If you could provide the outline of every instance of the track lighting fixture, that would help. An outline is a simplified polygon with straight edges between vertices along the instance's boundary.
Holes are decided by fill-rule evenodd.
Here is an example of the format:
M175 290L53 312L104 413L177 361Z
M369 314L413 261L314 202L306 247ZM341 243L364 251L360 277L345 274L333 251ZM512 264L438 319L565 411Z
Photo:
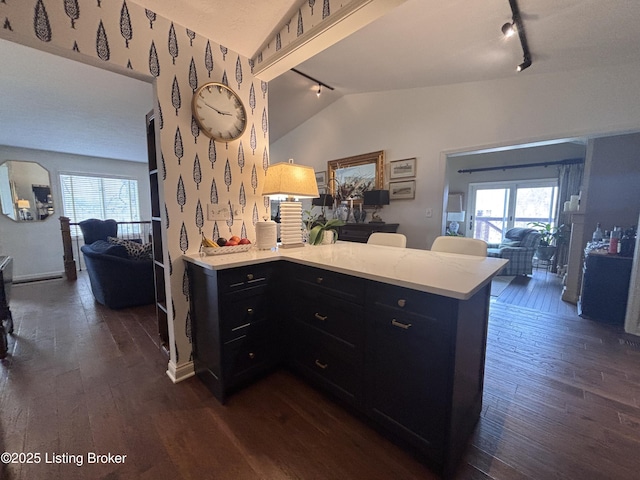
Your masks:
M502 33L507 37L514 35L517 31L523 51L523 62L516 68L517 72L520 72L531 66L532 62L532 58L530 53L522 19L518 5L516 0L508 0L512 11L512 23L505 23L502 27Z
M516 69L518 73L529 67L532 63L531 59L525 57L524 62L519 65L518 65Z
M320 97L322 90L323 87L333 91L335 89L334 88L298 70L292 67L291 71L310 80L318 86L316 93L317 97Z
M508 38L509 37L513 36L516 32L517 28L515 24L507 22L503 25L501 30L502 30L503 35Z

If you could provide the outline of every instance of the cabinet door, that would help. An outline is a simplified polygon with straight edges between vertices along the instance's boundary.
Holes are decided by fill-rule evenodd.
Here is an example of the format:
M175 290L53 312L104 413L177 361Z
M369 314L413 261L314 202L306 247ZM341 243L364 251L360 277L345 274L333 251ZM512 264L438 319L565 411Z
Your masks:
M445 322L429 317L378 306L376 310L368 310L368 348L367 367L368 377L366 395L367 406L370 414L388 428L422 447L443 449L447 420L449 413L451 367L451 334Z

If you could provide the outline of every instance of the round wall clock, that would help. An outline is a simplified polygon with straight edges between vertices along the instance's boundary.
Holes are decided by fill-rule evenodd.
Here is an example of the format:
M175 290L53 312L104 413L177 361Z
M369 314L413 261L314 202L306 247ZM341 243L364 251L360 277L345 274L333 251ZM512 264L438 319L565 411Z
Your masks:
M192 113L200 128L206 135L220 141L231 141L240 137L244 132L247 122L246 110L238 95L226 85L219 83L211 82L200 86L194 94L192 101Z

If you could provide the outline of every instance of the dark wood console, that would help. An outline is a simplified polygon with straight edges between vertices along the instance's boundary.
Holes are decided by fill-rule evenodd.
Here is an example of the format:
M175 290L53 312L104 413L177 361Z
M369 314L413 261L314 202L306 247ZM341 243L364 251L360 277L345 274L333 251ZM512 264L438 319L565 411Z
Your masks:
M0 359L6 358L8 349L7 334L13 334L13 321L9 305L10 293L13 280L13 261L12 257L6 256L0 256Z
M399 226L399 224L384 223L348 223L338 228L338 238L339 240L363 243L366 243L370 235L375 232L396 233Z

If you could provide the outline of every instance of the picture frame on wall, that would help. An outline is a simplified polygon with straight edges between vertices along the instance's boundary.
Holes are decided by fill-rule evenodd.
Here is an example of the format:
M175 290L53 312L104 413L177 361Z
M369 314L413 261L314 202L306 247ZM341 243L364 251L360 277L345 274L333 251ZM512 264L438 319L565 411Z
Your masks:
M416 183L414 179L409 181L391 182L389 184L389 194L390 200L414 199L415 195Z
M405 159L393 161L390 162L390 179L407 178L416 177L416 158L409 158Z
M315 172L315 176L318 188L325 187L326 185L326 180L327 172L325 171L318 171L320 172Z

